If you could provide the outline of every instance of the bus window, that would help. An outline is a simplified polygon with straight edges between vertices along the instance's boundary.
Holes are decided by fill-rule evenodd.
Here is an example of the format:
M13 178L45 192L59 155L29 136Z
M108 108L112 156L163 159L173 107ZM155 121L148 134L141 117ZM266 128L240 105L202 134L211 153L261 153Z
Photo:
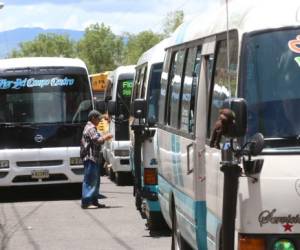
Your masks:
M169 79L169 86L168 101L167 105L168 109L167 118L167 124L175 128L178 128L179 111L180 105L180 100L181 82L183 67L184 60L185 54L185 50L179 50L181 51L176 51L173 55L173 59L171 63L172 67L171 66L171 71Z
M159 123L161 124L165 124L166 118L167 106L166 108L167 93L168 79L169 71L169 67L171 55L171 53L169 50L166 54L166 58L164 63L163 70L161 77L160 95L159 100L159 105L160 109L159 110Z
M147 66L145 66L142 71L141 82L140 98L144 98L145 96L145 88L147 73Z
M119 113L124 115L124 118L128 118L129 114L129 109L132 89L133 81L132 79L127 79L125 80L119 80L118 85L118 96L117 100L118 110Z
M162 68L163 64L161 63L157 63L159 64L154 64L151 69L151 72L149 82L149 89L148 98L149 102L148 111L148 119L151 118L152 118L156 121L157 121L158 115L158 103L160 87L160 81L162 72Z
M134 80L134 84L132 92L131 102L132 102L136 99L140 97L138 96L139 88L139 84L141 73L141 69L137 69L139 70L136 70L136 75Z
M201 56L201 48L194 47L194 48L189 49L188 55L187 57L187 61L183 86L182 102L181 111L181 122L180 126L182 130L188 133L194 132L195 117L194 113L195 109L195 96L196 96L199 77L200 72Z
M229 75L227 69L227 44L225 40L218 42L217 46L216 65L214 73L213 81L213 88L211 105L210 120L209 127L213 126L217 120L220 108L222 108L225 99L230 98L228 97L233 97L236 90L236 82L237 60L237 40L231 39L230 42L230 66L231 64ZM229 86L228 79L230 79L230 88ZM210 133L211 133L211 129L209 128Z

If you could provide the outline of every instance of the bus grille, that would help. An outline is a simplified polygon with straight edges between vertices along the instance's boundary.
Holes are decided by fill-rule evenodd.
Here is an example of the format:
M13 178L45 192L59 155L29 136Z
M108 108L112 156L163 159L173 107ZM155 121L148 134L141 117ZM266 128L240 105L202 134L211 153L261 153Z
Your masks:
M16 176L12 181L13 183L34 182L39 182L39 180L37 179L32 178L31 175L23 175L19 176ZM68 180L67 176L66 176L63 174L50 174L50 177L46 179L41 179L42 182L59 181L64 181Z
M53 166L62 165L63 163L63 161L61 160L48 160L46 161L26 161L16 162L16 165L19 167L41 167L48 166L46 167Z
M84 168L74 168L70 170L72 171L72 172L77 175L83 175L84 173Z

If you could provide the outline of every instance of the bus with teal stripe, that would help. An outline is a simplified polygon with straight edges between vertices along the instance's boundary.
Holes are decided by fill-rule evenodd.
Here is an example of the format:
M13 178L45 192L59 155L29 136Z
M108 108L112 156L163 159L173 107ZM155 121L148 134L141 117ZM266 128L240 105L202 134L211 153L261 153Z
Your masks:
M242 160L237 163L243 169L238 182L236 205L231 208L236 210L234 225L234 249L245 250L257 250L300 249L300 213L299 209L300 193L300 148L299 144L300 126L300 89L299 85L300 73L300 1L263 1L230 1L228 5L196 17L178 28L171 37L171 44L166 50L161 79L157 132L158 184L158 197L163 217L172 230L172 242L171 249L224 249L223 228L224 220L223 216L224 176L221 170L221 150L210 146L213 130L222 108L230 98L244 99L247 111L245 136L230 141L240 146L255 134L260 132L264 137L264 150L252 160L261 159L261 168L248 170ZM227 145L222 137L221 148Z
M130 132L131 143L130 152L130 163L133 169L134 183L134 192L136 208L147 221L146 225L149 228L150 232L165 229L166 225L162 216L157 193L158 188L157 173L157 152L156 148L157 142L157 128L156 126L159 108L158 103L160 83L165 50L169 43L169 39L165 39L142 54L137 63L131 99L132 104L137 100L145 100L145 110L147 110L147 115L142 119L139 117L135 118L133 113L130 120L131 129Z

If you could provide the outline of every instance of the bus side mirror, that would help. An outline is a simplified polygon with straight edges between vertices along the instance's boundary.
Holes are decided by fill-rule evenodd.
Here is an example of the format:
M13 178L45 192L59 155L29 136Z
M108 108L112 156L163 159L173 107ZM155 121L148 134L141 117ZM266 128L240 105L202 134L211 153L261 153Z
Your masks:
M264 147L264 137L261 133L257 133L253 136L252 136L249 142L249 152L252 156L256 156L261 153Z
M109 115L112 116L117 114L116 106L116 102L114 101L109 101L107 106L107 110Z
M101 114L106 113L107 106L106 102L102 100L100 101L101 100L96 100L95 102L95 106L96 108Z
M229 129L227 137L228 136L234 138L242 137L246 134L247 122L247 106L246 101L242 98L233 98L225 100L223 108L227 108L231 110L234 114L235 118L235 124Z
M141 119L146 118L147 114L147 101L143 99L135 99L133 102L133 116L136 118Z

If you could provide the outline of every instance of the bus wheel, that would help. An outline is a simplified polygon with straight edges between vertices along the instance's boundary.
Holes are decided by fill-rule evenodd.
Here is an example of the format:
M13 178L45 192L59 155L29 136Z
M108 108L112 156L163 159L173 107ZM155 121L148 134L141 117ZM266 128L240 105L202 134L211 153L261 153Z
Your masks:
M152 231L158 231L167 230L169 229L167 224L164 219L161 213L159 212L151 212L150 211L149 216L147 219L147 225L149 230Z
M172 242L171 249L174 250L192 250L192 249L189 245L182 237L179 230L178 225L176 213L175 209L174 209L172 221Z
M115 175L115 180L117 185L119 186L123 185L124 181L123 180L123 176L121 172L116 172Z

